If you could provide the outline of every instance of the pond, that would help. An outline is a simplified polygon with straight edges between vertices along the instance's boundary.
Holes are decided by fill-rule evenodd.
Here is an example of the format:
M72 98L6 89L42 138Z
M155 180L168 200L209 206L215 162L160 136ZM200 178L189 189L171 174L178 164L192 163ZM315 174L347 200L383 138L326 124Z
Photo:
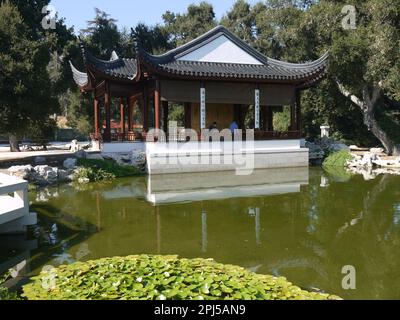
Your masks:
M189 258L199 257L212 258L219 262L243 266L255 272L283 276L305 289L317 288L347 299L400 299L400 287L397 283L400 273L400 176L384 174L367 181L362 175L349 175L343 172L328 173L318 168L256 171L252 176L236 176L230 173L176 175L123 179L107 184L92 184L78 187L62 186L30 192L31 210L38 213L39 225L31 231L30 237L11 237L0 239L0 267L18 265L22 275L35 275L46 265L57 265L106 257L139 254L173 254ZM355 266L357 273L357 289L345 291L342 287L342 268L348 265Z

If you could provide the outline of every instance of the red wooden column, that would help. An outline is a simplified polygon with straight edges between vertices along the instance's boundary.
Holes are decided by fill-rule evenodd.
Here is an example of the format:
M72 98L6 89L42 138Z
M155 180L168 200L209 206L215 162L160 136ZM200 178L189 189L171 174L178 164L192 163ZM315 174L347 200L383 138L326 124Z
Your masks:
M160 82L157 78L156 82L154 96L154 105L155 111L154 109L155 125L155 129L160 129L160 111L161 97L160 86Z
M134 102L129 99L131 98L127 98L126 102L128 107L128 132L133 132L133 108Z
M168 126L169 110L169 105L168 101L162 101L163 119L163 129L166 134L167 134L168 130Z
M95 135L95 139L98 139L100 135L99 120L99 102L95 94L94 101L94 119Z
M120 103L120 119L121 117L120 128L122 134L123 132L124 136L126 132L125 113L125 105L124 100L125 99L121 98Z
M291 110L291 116L290 123L291 123L290 127L290 131L296 131L297 127L296 122L296 92L294 89L293 94L290 108Z
M146 134L148 131L148 106L149 102L148 95L148 88L146 84L144 87L144 88L142 100L142 104L143 120L143 129Z
M184 105L185 123L185 129L191 129L192 127L192 112L191 103L189 102L185 102Z
M106 142L111 142L111 119L110 100L110 95L109 91L108 84L106 84L105 96L104 101L105 99L105 106L106 120L105 139Z
M301 132L301 100L300 91L298 90L297 89L295 94L296 98L296 130L300 132Z

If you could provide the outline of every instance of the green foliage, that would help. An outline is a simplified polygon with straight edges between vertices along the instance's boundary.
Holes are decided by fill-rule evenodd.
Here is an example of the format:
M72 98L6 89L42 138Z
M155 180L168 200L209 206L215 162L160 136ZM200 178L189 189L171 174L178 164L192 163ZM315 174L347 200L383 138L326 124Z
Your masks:
M102 175L109 175L115 178L131 177L141 175L140 170L135 167L131 166L121 166L117 164L111 160L105 160L83 159L78 159L77 164L79 166L88 169L90 169ZM106 178L102 180L107 180ZM98 179L94 181L99 181Z
M112 174L102 169L97 168L93 168L81 167L83 168L79 168L74 174L73 177L73 181L77 181L86 180L86 179L90 182L109 181L114 180L116 177Z
M327 157L323 163L323 167L345 167L347 162L347 161L352 160L352 156L349 151L343 150L338 152L333 153Z
M62 19L57 19L56 30L44 30L41 26L43 17L42 8L49 4L50 0L27 1L13 0L0 0L0 132L21 138L25 135L33 135L38 140L48 139L53 136L54 126L50 117L58 112L59 107L56 95L57 87L59 87L61 54L67 42L73 40L72 29L67 28Z
M117 257L64 266L45 272L34 278L32 283L25 286L23 296L31 300L178 300L316 300L339 299L328 294L312 293L302 290L289 282L284 278L255 274L237 266L218 264L212 260L196 259L192 260L184 259L179 259L175 256L143 256ZM54 279L54 284L47 289L43 284L50 279Z
M5 274L1 275L0 276L0 301L3 300L20 300L17 293L11 292L7 289L4 285L5 282L10 279L10 272L6 272Z
M274 115L274 129L275 131L286 132L290 127L290 107L288 106L284 106L282 112L275 112Z
M199 4L190 4L185 14L176 14L168 11L163 15L164 27L169 37L169 41L172 45L174 47L181 45L201 35L216 26L215 13L212 5L206 2L202 2Z

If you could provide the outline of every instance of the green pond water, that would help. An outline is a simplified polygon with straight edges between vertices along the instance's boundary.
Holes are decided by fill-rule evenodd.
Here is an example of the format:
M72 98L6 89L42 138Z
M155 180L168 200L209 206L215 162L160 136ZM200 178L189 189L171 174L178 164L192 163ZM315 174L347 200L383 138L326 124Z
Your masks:
M219 262L243 266L255 272L283 276L305 289L316 288L349 299L400 299L400 176L386 174L367 181L363 175L349 175L342 172L327 173L318 168L259 171L248 177L239 177L229 173L161 176L118 180L112 183L73 187L63 186L30 192L31 210L38 213L39 225L31 230L29 238L0 238L0 266L22 262L24 275L35 275L46 265L57 265L106 257L139 254L173 254L189 258L199 257L212 258ZM342 268L347 265L355 266L357 273L357 290L342 290Z

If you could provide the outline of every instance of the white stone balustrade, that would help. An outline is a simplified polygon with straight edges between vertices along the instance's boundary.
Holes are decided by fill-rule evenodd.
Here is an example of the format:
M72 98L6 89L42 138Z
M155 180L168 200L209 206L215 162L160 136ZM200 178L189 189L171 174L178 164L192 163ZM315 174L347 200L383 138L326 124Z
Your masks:
M37 217L36 213L29 213L28 188L28 182L11 176L0 173L0 234L5 234L22 233L26 232L26 226L37 224Z

